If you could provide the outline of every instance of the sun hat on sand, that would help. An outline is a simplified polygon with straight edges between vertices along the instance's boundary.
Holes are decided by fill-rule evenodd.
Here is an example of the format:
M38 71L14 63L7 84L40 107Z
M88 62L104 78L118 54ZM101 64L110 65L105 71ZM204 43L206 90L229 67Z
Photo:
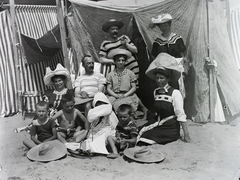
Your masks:
M114 49L109 52L108 57L108 58L112 59L117 55L125 55L127 58L128 59L132 57L132 56L131 52L125 49L117 48L119 49Z
M135 146L135 147L124 150L124 155L129 158L135 161L145 163L151 163L160 162L164 160L165 159L165 155L157 150L151 148L146 146Z
M56 76L57 75L62 75L66 77L66 80L70 81L71 79L69 71L65 68L59 63L58 63L55 70L53 71L49 68L51 67L47 67L46 69L46 73L44 77L44 83L48 86L54 85L53 84L52 77Z
M120 30L124 25L125 24L121 21L117 21L116 19L110 19L109 21L103 24L102 29L104 32L108 32L108 29L112 26L117 26Z
M35 146L28 151L27 156L29 160L33 161L46 162L53 161L59 159L63 157L67 154L67 149L65 145L59 141L57 140L53 140L55 141L51 141L39 144L40 145Z
M177 61L176 58L166 53L160 53L149 66L145 73L147 76L153 80L155 80L155 75L157 72L161 72L163 70L170 70L170 81L176 81L180 78L181 74L181 70Z

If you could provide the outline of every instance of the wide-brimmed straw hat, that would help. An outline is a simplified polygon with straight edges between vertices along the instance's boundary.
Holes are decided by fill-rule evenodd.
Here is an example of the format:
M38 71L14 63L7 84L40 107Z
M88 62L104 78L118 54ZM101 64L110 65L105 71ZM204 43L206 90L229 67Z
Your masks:
M109 21L104 24L103 23L102 29L104 32L108 32L109 27L113 26L117 26L120 30L124 25L125 24L121 21L117 21L116 19L110 19Z
M112 59L117 55L125 55L127 58L128 60L131 56L132 58L132 56L131 52L125 49L117 48L119 49L114 49L109 52L108 54L108 58Z
M177 61L174 57L166 53L160 53L149 66L145 73L147 76L153 80L155 80L155 76L157 72L161 73L162 70L170 70L170 81L176 81L180 78L181 74L181 70Z
M151 163L160 162L164 160L165 159L165 155L157 150L154 149L146 146L137 146L135 147L126 149L125 151L124 149L124 155L129 158L135 161L145 163Z
M158 15L155 19L155 17L152 18L150 23L149 26L149 27L153 28L158 24L160 24L168 22L172 20L173 19L171 15L169 14L160 14L162 15Z
M57 75L62 75L66 77L66 80L71 80L70 74L68 70L65 68L59 63L58 63L55 70L53 71L49 68L51 67L47 67L46 69L46 73L44 77L44 83L48 86L54 85L53 84L52 78Z
M35 146L28 151L27 155L28 159L32 160L33 161L46 162L53 161L59 159L63 157L67 154L67 149L64 144L57 140L53 140L55 141L51 141L39 144L40 145Z

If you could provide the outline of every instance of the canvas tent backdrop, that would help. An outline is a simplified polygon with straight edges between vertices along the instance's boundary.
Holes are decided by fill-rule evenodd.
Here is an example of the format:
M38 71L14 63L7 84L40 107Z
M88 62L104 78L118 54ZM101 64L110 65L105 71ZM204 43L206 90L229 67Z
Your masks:
M101 30L102 24L109 19L114 18L123 21L125 25L120 32L122 34L127 34L131 39L136 32L133 27L133 22L136 22L137 28L149 51L151 51L153 41L157 37L160 32L158 28L150 29L148 26L152 17L162 13L169 13L174 17L172 25L173 31L182 36L187 47L187 58L191 61L192 65L186 78L185 83L187 94L185 102L185 109L189 118L193 118L197 122L207 122L209 117L209 81L208 72L205 67L205 58L209 56L208 50L209 42L211 43L210 52L218 65L217 70L217 77L218 89L222 104L225 108L225 115L234 116L240 112L240 88L238 84L240 80L239 73L234 60L233 54L228 36L227 27L227 20L224 14L225 1L214 0L211 5L212 6L211 13L215 15L211 17L211 26L208 25L208 11L206 1L192 0L187 1L183 0L176 1L168 0L158 3L146 6L133 6L131 7L107 5L101 2L97 3L85 1L70 0L72 4L72 10L67 19L67 24L68 32L75 57L75 61L79 62L83 54L90 53L97 61L100 44L105 39L107 34ZM139 64L146 65L151 63L146 59L138 58ZM149 78L143 84L145 88L149 86ZM146 68L140 66L140 70Z
M231 35L232 44L237 65L240 71L240 32L240 2L238 6L231 9L230 18Z
M56 6L43 6L21 5L16 5L15 8L16 23L18 31L18 37L20 44L18 51L18 58L17 63L13 58L13 47L12 32L10 24L10 15L8 10L0 12L0 33L1 37L0 42L0 79L1 77L0 86L0 117L8 116L19 112L18 91L40 91L44 92L47 88L43 82L43 76L44 76L46 67L49 66L53 69L55 68L57 63L62 63L63 59L61 50L48 60L33 64L28 64L23 49L21 41L21 37L20 33L24 35L32 38L37 39L41 37L46 33L54 28L58 24L56 10L57 12ZM36 99L32 99L28 100L28 105L27 109L30 111L34 110ZM20 65L21 72L19 75L16 66ZM20 79L21 88L17 86L17 80ZM16 77L20 76L20 78Z

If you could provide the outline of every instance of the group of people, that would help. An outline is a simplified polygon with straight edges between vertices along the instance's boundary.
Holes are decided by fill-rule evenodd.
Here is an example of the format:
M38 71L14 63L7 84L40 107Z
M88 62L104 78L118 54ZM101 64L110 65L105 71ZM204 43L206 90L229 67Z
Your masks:
M136 94L136 90L138 87L138 77L139 69L137 61L134 56L137 52L137 48L126 35L118 36L119 30L124 26L123 22L112 19L107 22L102 26L102 31L109 33L109 39L105 40L101 45L99 55L100 63L102 64L101 73L94 71L94 59L89 55L84 55L81 62L85 72L74 81L74 89L67 88L67 82L70 81L70 75L67 69L58 64L54 71L47 67L44 79L45 84L55 88L46 91L43 97L43 101L38 102L36 106L36 116L33 121L30 131L31 140L25 140L23 143L29 148L47 141L58 139L67 146L69 141L79 143L79 150L105 154L110 158L117 158L120 151L130 147L155 144L165 144L176 140L180 138L180 125L182 126L183 132L183 138L186 143L191 141L188 130L187 125L186 115L183 108L183 98L179 88L179 79L182 75L181 62L186 61L185 54L186 48L181 37L171 32L171 26L172 18L170 14L163 14L151 19L151 28L158 26L162 32L159 37L154 41L151 53L154 59L146 71L146 75L151 79L155 80L157 87L153 92L155 117L147 120L147 109ZM134 115L139 109L143 111L143 118L148 122L141 127L137 127L133 120ZM175 58L183 58L180 61Z

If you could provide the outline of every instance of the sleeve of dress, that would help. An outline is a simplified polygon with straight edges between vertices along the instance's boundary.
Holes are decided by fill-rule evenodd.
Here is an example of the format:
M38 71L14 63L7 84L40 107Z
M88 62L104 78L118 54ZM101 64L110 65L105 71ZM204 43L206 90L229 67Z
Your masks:
M52 90L48 89L44 94L42 98L43 98L43 101L48 102L49 102L50 97L52 93Z
M106 80L106 84L109 85L109 84L112 85L112 78L111 74L113 73L109 73L108 75L107 73Z
M129 69L130 80L131 84L132 82L136 82L137 80L135 73L130 70Z
M187 120L186 121L186 116L185 112L183 108L183 99L181 94L180 91L175 89L172 94L173 104L174 111L176 116L177 116L177 120L181 122L186 122Z
M154 41L152 48L151 55L154 55L152 56L157 57L158 53L158 44L155 42Z
M180 53L181 51L182 53L186 51L186 47L184 43L182 38L180 38L177 42Z

